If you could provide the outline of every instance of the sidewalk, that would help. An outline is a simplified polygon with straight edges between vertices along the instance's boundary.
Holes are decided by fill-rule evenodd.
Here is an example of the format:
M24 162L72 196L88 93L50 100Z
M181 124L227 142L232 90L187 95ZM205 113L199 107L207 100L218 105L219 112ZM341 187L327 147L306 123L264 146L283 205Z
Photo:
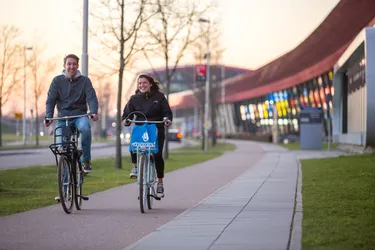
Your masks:
M300 249L301 233L301 187L297 181L301 182L299 164L299 158L312 158L335 157L344 153L336 151L289 151L279 146L262 143L257 143L266 153L260 161L252 168L190 209L159 228L147 236L125 249L143 250L150 249L158 250L191 249L197 250L202 249L218 250L281 249ZM298 209L295 216L295 205ZM240 149L241 153L247 149ZM295 203L298 196L298 204ZM235 157L230 160L235 161Z

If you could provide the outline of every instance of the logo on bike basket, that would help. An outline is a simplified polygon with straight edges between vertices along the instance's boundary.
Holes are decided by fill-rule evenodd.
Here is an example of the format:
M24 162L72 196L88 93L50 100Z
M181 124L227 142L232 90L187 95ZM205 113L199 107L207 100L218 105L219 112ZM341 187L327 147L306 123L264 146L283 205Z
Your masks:
M145 142L149 140L149 136L147 132L147 130L142 136L143 141L145 141Z

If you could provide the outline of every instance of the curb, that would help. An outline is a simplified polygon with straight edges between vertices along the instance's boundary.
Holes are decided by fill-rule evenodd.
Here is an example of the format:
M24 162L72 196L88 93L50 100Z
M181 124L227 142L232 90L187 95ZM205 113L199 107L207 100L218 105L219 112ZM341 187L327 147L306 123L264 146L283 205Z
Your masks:
M296 195L295 206L292 225L291 231L291 235L290 244L288 248L290 250L301 250L302 246L302 219L303 215L302 196L302 174L301 163L299 159L296 159L298 167L298 173L296 189Z

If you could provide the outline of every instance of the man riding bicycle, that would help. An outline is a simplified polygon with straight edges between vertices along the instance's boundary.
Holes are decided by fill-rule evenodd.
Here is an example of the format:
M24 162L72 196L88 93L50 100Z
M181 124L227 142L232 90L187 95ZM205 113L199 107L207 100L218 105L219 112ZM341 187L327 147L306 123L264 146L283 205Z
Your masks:
M91 81L87 76L83 76L78 69L79 58L73 54L69 54L64 59L64 69L60 75L54 77L50 86L46 102L46 118L52 118L54 113L55 106L57 106L58 116L60 117L65 116L80 115L87 114L88 109L87 104L89 107L91 119L95 121L99 119L98 114L98 101L95 90L92 85ZM80 134L82 146L82 153L83 170L86 174L92 172L90 160L91 160L91 145L92 139L91 132L91 128L88 117L84 117L76 118L69 121L69 126L76 127ZM65 121L57 121L56 127L65 126ZM47 127L53 122L45 119L43 124ZM61 134L61 130L58 129L56 132Z

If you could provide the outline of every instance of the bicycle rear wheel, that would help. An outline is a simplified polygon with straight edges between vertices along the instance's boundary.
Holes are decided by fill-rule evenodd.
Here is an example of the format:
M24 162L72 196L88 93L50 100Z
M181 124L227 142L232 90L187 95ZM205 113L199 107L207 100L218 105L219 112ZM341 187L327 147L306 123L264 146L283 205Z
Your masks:
M73 204L74 188L72 175L69 158L66 156L61 156L59 160L58 167L58 186L59 190L60 202L64 211L68 214L72 213Z
M74 164L76 165L75 168L76 169L75 176L75 196L74 194L75 200L75 205L77 209L77 210L81 210L82 206L82 193L83 175L82 166L80 162L76 159L73 160L77 163Z
M139 161L138 169L139 171L138 175L139 193L139 200L141 213L145 213L146 202L148 190L146 184L145 175L146 163L147 165L146 157L145 155L141 155Z

